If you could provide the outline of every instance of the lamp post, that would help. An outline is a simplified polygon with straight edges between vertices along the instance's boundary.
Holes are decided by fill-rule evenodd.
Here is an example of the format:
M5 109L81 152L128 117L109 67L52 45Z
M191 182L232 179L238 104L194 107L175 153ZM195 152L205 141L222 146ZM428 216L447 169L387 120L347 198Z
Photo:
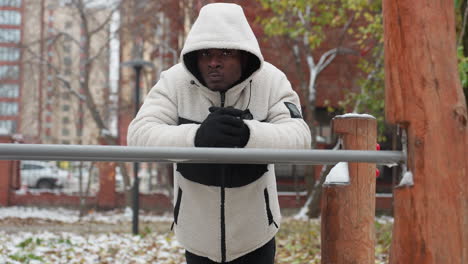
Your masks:
M135 109L135 117L138 112L140 105L140 78L142 69L146 66L153 68L155 67L151 62L139 59L128 61L121 64L122 67L132 67L135 72L135 93L134 97ZM139 233L138 231L139 227L138 228L139 220L138 221L139 213L139 176L138 178L139 162L134 162L133 170L134 172L134 182L132 190L132 208L133 212L132 225L132 231L135 235Z

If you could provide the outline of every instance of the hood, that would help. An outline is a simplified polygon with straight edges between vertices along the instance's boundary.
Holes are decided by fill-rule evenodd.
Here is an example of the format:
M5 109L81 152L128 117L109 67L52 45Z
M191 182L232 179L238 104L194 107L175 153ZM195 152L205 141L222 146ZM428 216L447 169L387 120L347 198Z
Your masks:
M235 49L245 51L248 55L247 67L243 71L242 76L239 83L250 77L262 67L263 63L263 59L258 42L244 14L242 7L236 4L221 3L207 4L201 9L198 17L191 29L188 35L181 53L181 59L185 68L201 83L204 84L197 67L196 54L197 50L213 48L220 49Z

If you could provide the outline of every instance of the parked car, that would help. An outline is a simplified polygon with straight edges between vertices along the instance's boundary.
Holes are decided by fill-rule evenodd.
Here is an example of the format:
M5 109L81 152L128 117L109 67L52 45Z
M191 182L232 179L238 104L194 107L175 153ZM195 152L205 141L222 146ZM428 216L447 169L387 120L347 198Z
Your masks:
M21 161L20 175L22 183L31 188L50 189L58 188L62 188L67 180L68 176L68 172L64 170L60 169L52 163L44 161Z

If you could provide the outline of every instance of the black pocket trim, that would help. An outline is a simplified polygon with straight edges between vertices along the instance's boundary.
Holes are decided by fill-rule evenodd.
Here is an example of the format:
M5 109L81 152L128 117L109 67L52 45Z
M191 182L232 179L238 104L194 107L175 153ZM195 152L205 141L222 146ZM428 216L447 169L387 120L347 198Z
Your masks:
M191 181L199 183L204 185L230 188L241 187L249 184L257 180L268 171L267 164L202 164L180 163L177 166L177 171L185 178ZM221 182L221 175L224 175L224 183Z
M302 120L302 116L301 113L295 104L288 102L284 102L284 103L288 109L290 113L292 119L293 118L301 118Z
M179 125L186 124L201 124L201 123L196 121L180 117L179 116L178 123Z
M174 209L174 223L177 224L178 220L178 218L180 207L182 195L182 191L180 187L179 186L178 193L176 203Z
M271 211L269 199L269 194L267 188L265 188L264 191L264 195L266 208L268 221L268 225L274 224L277 229L278 227L278 226L276 222L275 222Z

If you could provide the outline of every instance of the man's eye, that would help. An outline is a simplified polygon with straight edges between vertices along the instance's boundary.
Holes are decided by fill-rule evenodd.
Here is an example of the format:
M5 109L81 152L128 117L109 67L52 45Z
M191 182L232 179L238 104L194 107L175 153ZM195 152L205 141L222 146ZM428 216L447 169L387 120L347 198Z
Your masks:
M202 51L201 54L202 55L200 56L207 57L211 54L207 51Z
M223 50L223 54L222 52L223 56L232 56L233 52L230 50Z

